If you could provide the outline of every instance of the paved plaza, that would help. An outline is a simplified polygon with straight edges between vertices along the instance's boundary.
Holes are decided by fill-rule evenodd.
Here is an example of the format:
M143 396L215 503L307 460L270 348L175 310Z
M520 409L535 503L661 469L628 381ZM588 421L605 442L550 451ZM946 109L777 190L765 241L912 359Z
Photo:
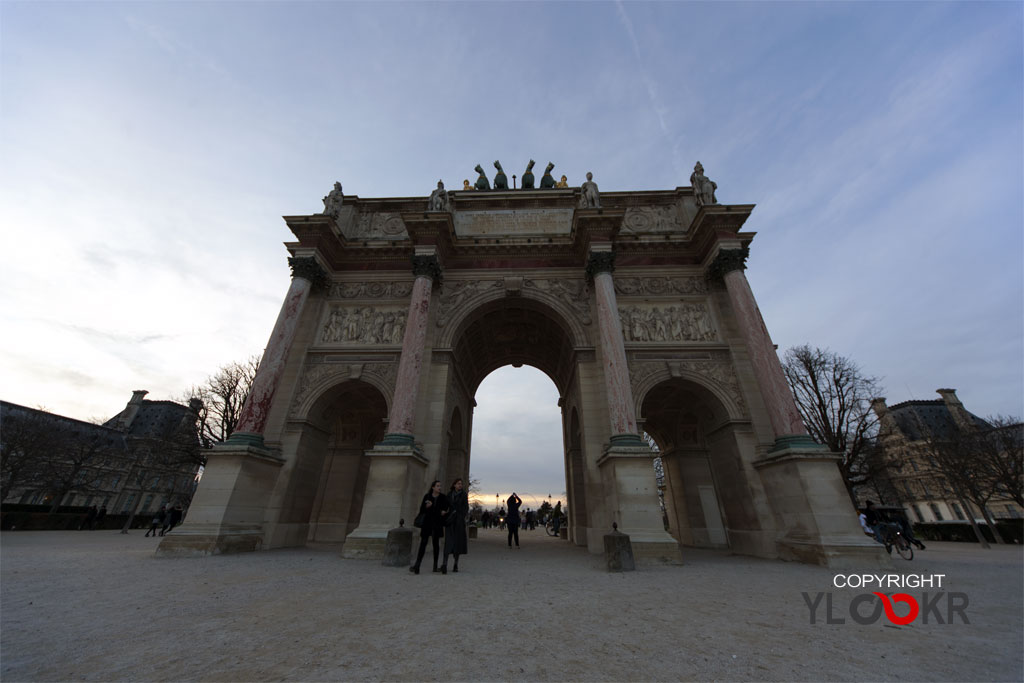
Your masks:
M483 530L460 565L460 573L444 576L427 571L419 576L371 561L342 559L336 548L302 548L196 559L159 559L152 555L158 541L141 532L4 532L0 537L0 674L1 681L266 681L431 680L454 681L528 680L617 681L674 680L1022 680L1022 550L1019 545L983 551L971 544L931 544L911 562L895 560L890 572L944 575L943 590L967 593L969 623L893 625L883 617L869 626L851 622L849 601L871 589L833 588L834 571L825 568L736 556L723 552L684 550L684 566L660 566L622 574L605 573L602 559L538 531L522 533L522 550L507 550L501 532ZM827 624L821 607L814 625L802 594L832 593L834 616L846 616L845 624ZM936 589L907 589L916 598Z

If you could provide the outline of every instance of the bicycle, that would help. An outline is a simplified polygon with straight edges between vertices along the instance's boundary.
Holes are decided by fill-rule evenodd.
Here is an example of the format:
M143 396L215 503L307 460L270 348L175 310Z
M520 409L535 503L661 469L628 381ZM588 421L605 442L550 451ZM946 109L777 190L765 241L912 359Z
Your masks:
M914 555L913 549L910 543L898 529L890 530L886 538L886 549L895 549L898 554L904 559L909 561L913 559Z

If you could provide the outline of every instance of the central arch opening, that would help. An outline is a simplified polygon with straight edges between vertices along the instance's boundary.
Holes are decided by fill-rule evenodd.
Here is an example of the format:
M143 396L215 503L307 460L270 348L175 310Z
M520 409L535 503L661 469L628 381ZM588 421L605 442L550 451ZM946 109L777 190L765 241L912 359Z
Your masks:
M523 512L530 510L536 513L547 504L553 508L558 502L563 509L566 505L565 466L562 420L557 387L545 374L529 366L517 368L506 366L490 373L477 389L475 397L477 406L474 413L473 453L470 476L478 485L471 498L485 511L502 507L511 493L515 492L523 501Z
M453 370L450 386L456 397L450 412L444 472L447 479L461 476L479 480L475 500L484 511L503 507L513 491L523 500L522 511L538 512L546 503L553 507L558 504L572 527L573 520L584 525L587 517L578 418L572 420L577 411L566 398L578 394L576 373L577 347L568 324L559 312L543 302L520 296L507 296L481 305L467 314L451 335ZM579 486L572 486L574 471Z

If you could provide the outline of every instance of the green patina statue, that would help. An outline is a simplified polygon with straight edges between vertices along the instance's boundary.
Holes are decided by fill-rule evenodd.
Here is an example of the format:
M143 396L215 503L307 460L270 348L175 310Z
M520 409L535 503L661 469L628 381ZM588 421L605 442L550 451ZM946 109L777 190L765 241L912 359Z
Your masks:
M478 172L479 176L474 186L477 190L491 190L490 184L481 166L477 164L474 169Z
M495 159L494 165L498 172L494 179L494 190L508 190L507 178L499 161Z
M553 189L555 186L555 181L551 174L551 172L555 166L554 164L549 162L541 179L540 185L540 189Z
M532 171L535 161L531 159L527 165L526 170L522 176L522 189L534 189L534 175Z

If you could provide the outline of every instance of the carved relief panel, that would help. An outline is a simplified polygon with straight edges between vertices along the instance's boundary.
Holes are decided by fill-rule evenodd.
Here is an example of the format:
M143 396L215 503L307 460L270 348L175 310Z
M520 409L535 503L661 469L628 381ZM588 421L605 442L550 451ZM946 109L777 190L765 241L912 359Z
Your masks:
M686 231L677 203L672 205L631 207L627 209L624 216L622 230L627 233L665 232Z
M407 299L411 293L413 285L413 281L387 282L380 282L371 281L367 282L345 282L332 284L329 290L328 299Z
M401 345L403 337L407 313L407 309L397 306L382 306L364 305L343 306L335 305L328 309L318 335L318 343L322 345Z
M616 294L620 296L667 295L678 294L687 295L704 294L708 292L706 280L702 277L632 277L616 275L614 279Z
M657 305L644 304L620 307L619 313L623 331L623 337L626 342L709 342L718 340L718 335L706 305L702 302L684 302L680 301Z
M728 352L712 352L706 358L694 359L653 360L645 361L633 359L629 363L631 389L635 398L641 395L652 376L660 375L665 379L687 375L694 375L702 378L711 386L715 386L728 397L740 412L745 412L745 400Z

